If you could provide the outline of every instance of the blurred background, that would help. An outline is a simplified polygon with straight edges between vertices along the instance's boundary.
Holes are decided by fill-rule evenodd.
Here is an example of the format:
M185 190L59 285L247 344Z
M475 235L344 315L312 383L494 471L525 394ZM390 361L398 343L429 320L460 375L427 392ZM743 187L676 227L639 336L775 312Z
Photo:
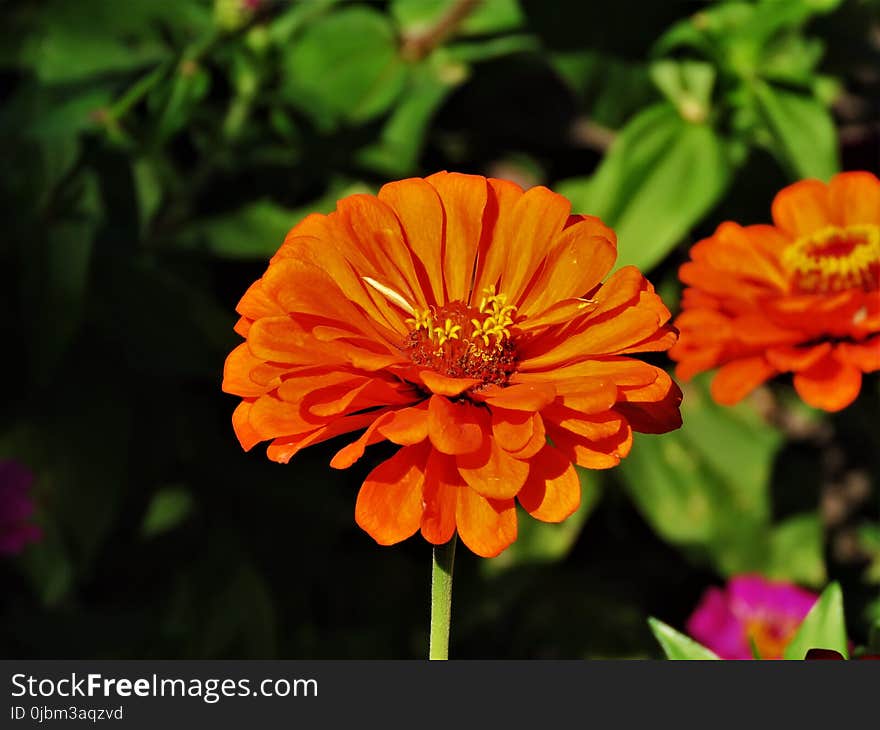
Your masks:
M722 221L767 222L774 192L796 179L880 167L880 3L869 0L760 0L752 2L484 0L280 1L267 0L34 0L3 3L0 127L4 232L0 246L4 342L0 457L20 475L17 526L33 502L33 529L0 553L0 655L5 657L188 658L416 658L426 655L431 547L419 538L381 549L353 523L356 491L371 466L387 456L380 447L345 473L327 467L338 442L309 448L286 466L268 462L261 446L244 455L229 424L236 399L219 391L223 361L236 342L234 306L294 224L310 211L331 211L337 198L397 179L447 169L547 185L571 198L575 211L599 215L620 233L620 262L644 268L675 312L680 292L676 273L690 246ZM878 377L866 378L859 401L838 415L819 414L798 403L789 382L774 383L732 410L714 405L702 379L685 386L683 430L661 437L637 435L631 458L614 471L583 473L584 505L561 527L521 519L519 541L498 559L483 561L462 548L457 559L451 654L457 658L660 657L645 619L651 614L680 629L704 590L735 574L755 572L817 590L834 578L843 585L850 637L862 643L880 616L880 434Z

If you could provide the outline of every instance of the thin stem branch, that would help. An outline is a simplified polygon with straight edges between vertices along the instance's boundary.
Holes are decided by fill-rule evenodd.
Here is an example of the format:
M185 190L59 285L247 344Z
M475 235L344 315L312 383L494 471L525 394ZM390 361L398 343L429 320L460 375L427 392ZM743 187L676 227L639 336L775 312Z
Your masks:
M448 660L448 651L451 617L451 607L453 568L457 536L453 535L452 539L446 543L433 548L432 580L431 587L431 606L429 660Z
M455 32L458 27L482 0L458 0L434 25L422 34L404 39L401 51L403 58L412 61L417 61L426 57L448 37Z

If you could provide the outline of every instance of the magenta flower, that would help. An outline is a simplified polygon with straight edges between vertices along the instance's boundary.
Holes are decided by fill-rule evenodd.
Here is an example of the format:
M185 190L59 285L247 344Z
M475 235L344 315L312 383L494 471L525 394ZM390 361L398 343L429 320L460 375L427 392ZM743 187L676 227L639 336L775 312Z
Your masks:
M34 511L34 503L29 493L34 479L32 472L16 460L0 461L0 555L14 555L20 553L27 544L40 540L42 536L41 528L29 521Z
M753 659L752 641L762 659L780 659L785 648L816 601L818 596L788 583L770 581L758 575L745 575L732 578L724 589L710 588L704 594L699 604L687 622L688 633L696 640L715 652L721 659Z

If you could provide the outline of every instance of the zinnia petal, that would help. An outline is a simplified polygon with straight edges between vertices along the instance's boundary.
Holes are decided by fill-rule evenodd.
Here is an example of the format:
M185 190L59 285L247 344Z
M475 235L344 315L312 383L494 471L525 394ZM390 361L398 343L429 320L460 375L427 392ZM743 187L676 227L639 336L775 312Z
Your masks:
M529 477L517 497L524 509L534 518L546 522L562 522L579 508L581 497L581 486L576 470L570 461L556 449L548 445L532 459Z
M482 220L487 198L487 187L485 178L457 173L438 173L426 179L436 189L442 202L445 214L445 233L443 254L445 283L447 300L460 300L468 297L472 274L482 230Z
M514 497L522 487L529 473L529 462L520 460L502 448L495 438L489 437L478 451L461 455L457 459L458 470L465 482L474 490L487 498L504 499Z
M456 522L461 540L472 551L481 557L495 557L515 541L517 534L517 521L514 499L499 500L489 499L468 488L459 490L456 508Z
M395 212L401 224L407 241L422 271L425 281L424 287L432 303L443 303L445 299L442 260L442 250L444 215L444 209L436 189L429 183L420 179L411 179L386 184L378 193L378 198L390 206Z
M863 375L859 369L838 359L834 354L830 354L807 369L796 373L794 377L794 386L803 400L810 405L828 411L839 411L852 403L859 394Z
M355 510L356 523L380 544L389 545L402 541L418 531L422 519L426 461L429 449L424 445L403 447L391 458L377 466L367 477L358 494Z
M467 403L454 403L442 396L434 395L429 402L427 426L429 438L436 449L445 454L464 454L477 451L483 444L488 430L489 414L483 409Z
M847 172L834 176L829 185L829 203L837 222L845 226L859 224L880 224L880 181L872 174L865 172Z
M421 522L421 533L428 542L437 545L449 542L456 530L456 513L459 493L467 487L456 469L455 458L444 455L434 450L428 460L427 465L425 488L423 497L424 507Z
M827 186L818 180L803 180L788 187L778 193L772 204L772 216L777 227L794 238L812 233L834 222L831 210Z
M738 402L757 387L774 375L778 372L762 355L729 362L720 368L711 383L711 393L717 402L727 405L732 405Z

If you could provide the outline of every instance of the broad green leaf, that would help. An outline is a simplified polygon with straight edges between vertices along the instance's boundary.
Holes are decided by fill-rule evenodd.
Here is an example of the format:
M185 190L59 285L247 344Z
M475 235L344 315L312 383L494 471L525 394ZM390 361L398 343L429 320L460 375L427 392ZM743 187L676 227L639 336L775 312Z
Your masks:
M783 659L796 660L803 659L808 651L814 648L834 650L842 654L845 659L849 657L842 594L839 584L835 582L829 585L822 594L801 625L797 632L783 652Z
M29 136L45 139L74 135L85 130L96 129L100 112L112 101L112 93L108 87L94 86L77 93L53 90L47 93L30 112L34 117L33 123L23 132Z
M413 173L425 140L425 136L432 117L453 89L467 78L467 68L460 64L438 62L434 56L431 61L420 64L414 68L408 80L405 94L384 125L378 141L360 152L359 157L364 164L391 177L400 177Z
M866 582L873 584L880 584L880 524L863 524L858 531L858 537L861 548L863 552L869 559L869 563L865 570L863 578Z
M361 123L382 114L391 106L402 90L407 74L406 65L399 55L397 41L392 27L385 15L367 7L356 6L346 8L317 19L289 44L282 62L284 79L283 92L289 101L318 121L332 126L338 121Z
M838 140L831 115L823 105L811 96L778 88L762 82L756 82L753 87L758 110L773 140L770 150L794 179L814 177L825 181L839 171Z
M662 34L653 48L655 56L665 54L683 47L698 50L710 58L721 59L725 54L729 38L754 15L755 7L753 3L745 2L728 2L714 4L675 24Z
M763 572L766 577L813 586L818 586L825 582L827 577L824 559L824 533L821 518L817 513L808 513L791 517L775 526L769 536L769 558Z
M719 406L711 399L704 381L700 379L686 388L682 406L683 428L661 436L639 435L630 455L622 462L618 471L629 494L644 517L661 537L682 547L695 549L712 559L721 571L728 574L745 569L758 569L769 560L770 548L759 539L770 526L769 481L773 459L781 440L780 435L765 423L745 404L730 408Z
M260 200L226 214L200 221L186 230L178 239L179 246L204 250L222 258L245 259L267 259L280 247L285 235L298 221L295 212L283 208L270 200Z
M276 45L283 46L291 41L291 37L301 29L335 5L339 4L343 0L311 0L308 2L292 3L277 16L268 27L269 38Z
M677 23L662 35L654 47L654 55L663 55L683 47L696 50L728 72L746 80L774 73L773 67L778 63L777 53L794 38L800 38L801 27L815 15L828 12L840 4L840 0L792 0L784 2L777 0L762 0L758 2L727 2L714 4ZM808 52L804 57L790 59L794 64L807 64L813 61L812 52Z
M757 46L764 46L782 31L797 29L813 16L830 11L840 4L841 0L820 0L812 2L803 0L791 0L783 3L778 0L761 0L755 5L754 12L737 29L736 42L749 42Z
M145 537L150 538L174 529L188 517L192 510L193 504L192 496L188 489L180 485L172 485L160 489L152 498L146 512L141 528L141 534Z
M524 513L520 515L517 540L499 556L491 560L482 561L481 566L487 575L493 575L514 567L529 564L551 563L560 560L566 556L574 545L587 519L599 502L602 490L601 477L595 472L578 468L578 474L581 482L582 500L580 507L574 514L563 522L558 524L545 523L538 521Z
M230 213L200 221L191 226L178 236L174 244L180 247L204 250L218 257L234 259L267 259L278 250L287 232L308 215L315 212L328 213L335 209L337 199L359 192L369 192L368 188L361 184L344 183L332 186L325 196L299 209L286 209L270 200L260 200L246 205Z
M169 26L180 25L186 34L205 30L211 17L199 4L174 0L126 0L123 8L117 3L100 0L80 0L74 3L63 0L50 0L39 14L35 31L23 41L18 64L31 68L39 79L48 83L65 83L83 80L100 75L125 73L168 57L172 51L163 42L160 23Z
M788 84L794 84L809 88L815 77L815 69L824 53L824 46L821 40L792 34L784 36L765 49L761 66L761 77L766 80Z
M64 83L76 81L99 74L111 72L126 72L163 59L163 49L156 41L148 40L130 48L120 40L97 34L85 29L54 25L49 25L42 34L28 41L22 52L22 61L24 65L32 67L41 80L48 83Z
M753 529L736 532L723 536L712 545L712 554L717 568L724 576L746 573L761 573L769 578L813 586L821 586L827 579L824 557L824 533L820 518L816 513L806 513L791 517L777 524L751 525Z
M718 200L728 185L731 170L724 143L709 125L686 122L671 104L659 104L642 111L621 131L592 178L566 181L557 186L557 190L571 199L574 211L597 215L616 230L619 244L618 265L634 265L645 270L660 262Z
M659 620L652 617L648 619L651 630L669 660L717 660L720 658L715 653Z

